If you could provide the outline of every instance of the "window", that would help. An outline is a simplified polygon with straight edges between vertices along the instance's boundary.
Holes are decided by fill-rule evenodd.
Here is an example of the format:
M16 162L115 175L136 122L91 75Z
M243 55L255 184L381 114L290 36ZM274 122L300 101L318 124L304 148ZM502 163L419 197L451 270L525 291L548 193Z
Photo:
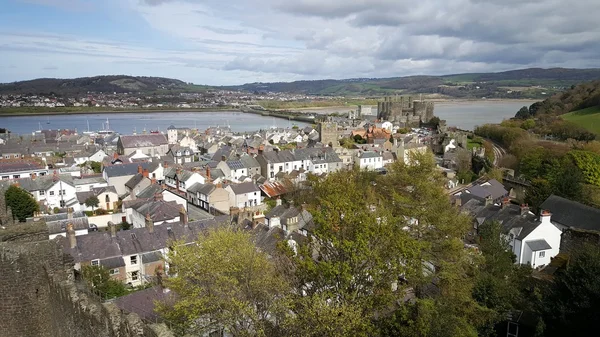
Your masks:
M254 196L258 195L257 194L257 192L254 192Z
M65 207L66 206L66 202L64 200L60 200L60 207Z
M540 251L539 254L540 259L541 258L545 257L545 251Z
M54 196L54 191L50 191L49 194L50 196Z
M139 271L133 271L131 275L131 277L132 281L136 281L139 280Z
M108 194L105 196L105 202L110 202L110 198Z
M13 175L14 180L15 179L19 179L20 177L20 175Z
M110 275L115 275L119 274L119 269L117 268L113 269L112 269L109 271Z
M92 266L99 266L99 260L92 260L91 263Z
M62 195L62 190L59 190L58 192L59 196Z
M130 257L130 264L135 265L137 264L137 255L134 255Z
M44 190L40 190L39 193L40 196L44 196L45 195L45 191Z
M66 195L66 190L62 190L62 194L65 195Z

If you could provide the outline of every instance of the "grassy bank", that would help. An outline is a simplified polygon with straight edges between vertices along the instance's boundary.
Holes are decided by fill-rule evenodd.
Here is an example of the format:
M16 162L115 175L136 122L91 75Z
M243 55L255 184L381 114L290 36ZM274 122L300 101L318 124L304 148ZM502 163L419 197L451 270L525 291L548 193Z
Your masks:
M576 124L584 128L593 133L600 135L600 106L597 106L575 111L562 115L562 118L566 120Z

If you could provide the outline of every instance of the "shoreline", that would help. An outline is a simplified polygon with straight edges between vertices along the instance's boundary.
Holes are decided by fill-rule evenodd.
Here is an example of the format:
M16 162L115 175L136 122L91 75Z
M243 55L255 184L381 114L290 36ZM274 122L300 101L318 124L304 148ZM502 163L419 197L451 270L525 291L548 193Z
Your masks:
M176 109L142 109L120 110L101 110L63 111L17 112L3 112L0 108L0 117L15 117L38 116L52 116L75 115L111 114L122 114L145 113L154 113L177 112L175 113L184 112L241 112L241 109L230 108L224 109L212 108L190 109Z

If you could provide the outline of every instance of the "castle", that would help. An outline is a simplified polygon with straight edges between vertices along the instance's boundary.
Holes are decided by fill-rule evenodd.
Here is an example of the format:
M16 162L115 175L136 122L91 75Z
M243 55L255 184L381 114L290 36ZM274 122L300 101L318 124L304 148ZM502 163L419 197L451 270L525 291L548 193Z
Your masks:
M418 126L422 123L428 123L434 116L434 103L420 100L413 100L413 98L409 96L406 100L402 95L399 99L396 97L384 97L384 102L378 102L377 115L379 120L385 120L406 127Z

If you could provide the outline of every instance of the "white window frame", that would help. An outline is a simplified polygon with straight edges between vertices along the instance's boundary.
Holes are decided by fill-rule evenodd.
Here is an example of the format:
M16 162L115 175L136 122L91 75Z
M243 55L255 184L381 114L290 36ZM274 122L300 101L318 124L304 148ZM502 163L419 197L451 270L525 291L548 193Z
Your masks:
M540 258L544 258L545 256L545 251L541 251L538 253L538 257Z
M40 190L39 193L40 196L44 196L45 195L45 191L44 190Z
M54 191L49 191L49 195L51 196L54 196Z
M100 264L99 265L99 260L97 259L93 260L91 260L91 265L94 266L99 266Z
M138 263L137 255L133 255L131 256L130 257L130 264L133 265L137 265Z
M131 280L134 281L138 281L140 276L139 273L139 271L132 271L131 276Z

